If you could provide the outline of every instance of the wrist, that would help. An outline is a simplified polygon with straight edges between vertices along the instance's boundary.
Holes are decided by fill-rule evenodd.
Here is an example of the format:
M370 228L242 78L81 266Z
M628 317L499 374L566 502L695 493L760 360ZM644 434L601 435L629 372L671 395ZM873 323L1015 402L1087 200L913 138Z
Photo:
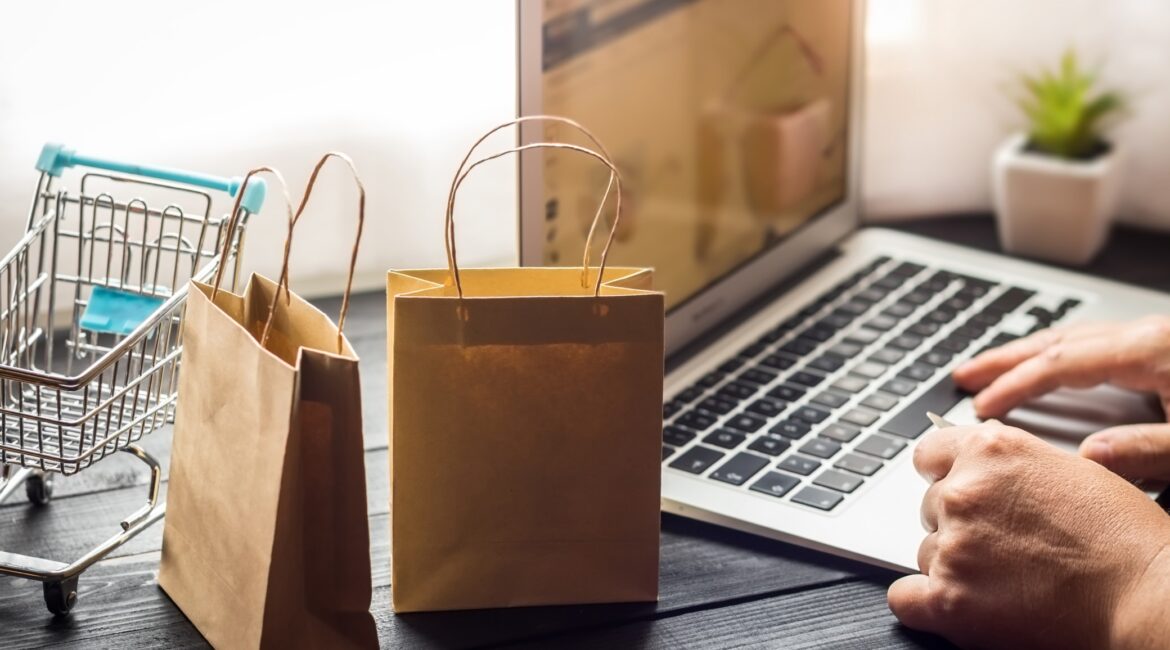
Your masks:
M1122 594L1117 603L1112 622L1110 649L1115 650L1147 650L1165 647L1166 640L1170 638L1170 540L1159 548L1145 565L1127 590Z

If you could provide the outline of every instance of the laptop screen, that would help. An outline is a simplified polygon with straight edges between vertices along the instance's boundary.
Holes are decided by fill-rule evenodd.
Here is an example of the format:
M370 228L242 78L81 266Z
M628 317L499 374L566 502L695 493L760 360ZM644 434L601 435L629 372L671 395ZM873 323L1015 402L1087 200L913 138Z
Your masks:
M623 175L623 214L609 261L614 264L655 267L657 286L665 291L670 310L785 239L843 200L847 190L851 14L850 0L543 0L541 99L544 113L575 118L595 133L613 156ZM563 150L549 150L542 159L545 265L578 265L587 232L608 180L608 170L591 158ZM582 143L566 126L544 126L546 138ZM612 224L612 198L605 226Z

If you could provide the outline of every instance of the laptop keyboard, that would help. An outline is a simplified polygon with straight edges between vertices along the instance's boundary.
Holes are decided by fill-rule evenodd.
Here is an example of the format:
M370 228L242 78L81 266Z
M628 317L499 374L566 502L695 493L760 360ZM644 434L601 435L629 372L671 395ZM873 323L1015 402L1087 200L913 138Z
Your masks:
M752 343L723 360L716 368L664 403L663 462L670 468L768 497L823 511L835 509L868 482L879 479L884 466L931 426L925 412L945 413L963 398L949 377L953 363L1027 333L1006 331L1002 325L1031 301L1034 291L883 256L871 262ZM1052 310L1037 306L1025 312L1035 321L1029 332L1059 321L1080 302L1066 297Z

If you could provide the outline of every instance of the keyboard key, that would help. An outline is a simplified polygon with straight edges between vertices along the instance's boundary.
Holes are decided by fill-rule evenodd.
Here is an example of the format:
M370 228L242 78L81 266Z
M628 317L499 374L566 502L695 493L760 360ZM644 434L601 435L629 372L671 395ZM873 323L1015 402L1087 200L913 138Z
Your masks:
M668 426L664 428L663 434L664 442L674 446L684 446L695 437L695 433L679 427L673 426Z
M662 455L661 460L665 460L673 454L677 450L671 447L663 445L662 448Z
M847 375L840 378L831 385L832 389L851 394L859 392L869 385L868 381L861 377L851 375Z
M912 278L926 268L924 266L916 263L906 261L901 263L896 267L890 271L891 274L900 276L904 278Z
M812 406L804 406L797 409L794 413L795 417L811 424L816 424L821 422L829 416L828 412Z
M943 301L942 306L956 312L961 312L970 307L973 302L973 300L960 294Z
M891 365L897 363L903 358L905 353L901 351L889 348L884 348L874 352L869 359L879 363Z
M844 364L844 360L840 357L835 355L823 355L807 363L809 367L829 373L836 371Z
M1005 314L1015 310L1033 296L1035 292L1015 287L1011 287L988 305L985 310Z
M772 456L777 456L785 451L790 447L790 443L782 438L770 435L764 435L756 438L753 442L749 444L748 449Z
M855 317L860 315L869 310L871 303L860 300L851 300L844 303L836 309L838 310Z
M902 319L908 316L914 312L916 308L914 305L904 302L897 302L882 311L882 314L897 319Z
M932 366L921 364L914 364L904 368L899 372L899 376L919 382L927 380L935 374L936 368Z
M933 350L919 357L916 362L936 367L942 367L949 363L954 356L950 353L945 351Z
M956 317L956 312L945 308L939 307L929 313L926 318L930 321L940 324L945 324L950 322Z
M806 435L811 430L811 426L807 423L796 419L788 419L777 424L770 428L769 431L790 439L798 439Z
M930 292L919 290L916 289L902 296L901 300L912 305L919 306L929 301L932 296Z
M725 375L723 373L715 372L711 372L700 379L697 383L697 385L707 388L711 388L719 384L723 379Z
M854 342L864 346L869 344L880 338L881 333L872 329L868 329L863 327L848 334L844 337L849 341Z
M908 351L913 350L921 345L923 341L923 337L913 334L902 334L891 339L888 343L891 347L904 351Z
M937 333L941 326L937 323L929 321L923 321L910 326L907 330L910 334L922 337L928 337Z
M799 399L805 394L806 390L801 387L794 386L787 384L781 384L769 390L768 395L787 402L793 402Z
M877 413L863 409L855 408L842 415L841 419L846 422L862 427L868 426L874 423L879 417Z
M748 433L753 433L758 430L766 424L766 420L755 415L744 413L739 413L724 422L724 425Z
M779 370L785 370L791 367L795 364L795 359L783 354L774 353L766 356L759 361L760 365Z
M841 445L834 441L823 438L817 437L805 443L799 450L801 453L825 459L830 458L841 450Z
M737 403L733 401L722 398L718 396L710 396L701 401L697 404L698 408L702 409L711 413L722 415L729 413L737 407Z
M856 475L848 474L831 469L826 469L812 482L816 485L829 488L844 493L850 493L857 489L863 482L862 478Z
M739 379L749 382L762 385L770 383L776 378L777 374L758 368L754 368L746 371L739 375Z
M685 403L673 400L672 401L665 403L663 409L663 418L666 419L672 416L686 406Z
M743 442L747 438L743 434L725 429L720 429L703 438L703 442L728 449L733 449Z
M811 398L811 401L832 409L838 408L848 402L850 398L848 396L832 392L823 392Z
M797 493L792 499L793 502L819 509L825 511L829 511L836 507L843 499L842 495L838 493L816 487L808 486Z
M798 478L777 472L768 472L756 482L750 486L751 490L777 497L782 497L800 482Z
M882 392L878 392L872 394L864 399L861 404L867 407L880 411L888 411L892 408L897 405L898 401L897 397Z
M870 477L884 465L878 460L859 454L849 453L837 460L834 465L835 467Z
M907 443L905 441L876 434L874 434L865 439L854 448L855 451L882 459L888 460L897 455L901 450L905 448Z
M884 315L878 315L865 323L865 327L883 332L891 329L898 324L898 320L894 318Z
M835 311L818 322L818 327L829 329L835 332L849 325L853 319L851 315Z
M891 291L898 288L904 284L905 279L901 277L893 275L887 275L874 282L874 286Z
M766 349L766 345L758 342L750 345L742 349L737 353L740 358L751 359L759 355Z
M734 381L721 387L716 393L726 399L737 401L743 400L751 397L759 390L757 385Z
M884 374L887 370L887 366L877 363L871 361L867 361L856 366L849 371L855 374L870 379L876 378Z
M999 323L1003 317L1003 313L986 310L985 311L978 313L971 317L971 322L976 325L987 327L993 326Z
M702 389L693 386L684 390L675 396L675 400L686 402L691 402L695 400L703 394Z
M789 456L780 462L778 466L780 468L800 475L807 476L820 467L820 462L812 459L794 454Z
M870 287L858 293L854 298L856 300L872 303L878 302L884 299L888 293L888 291L877 287Z
M863 348L862 346L855 343L845 342L839 342L828 349L828 353L836 355L845 358L851 358L860 353Z
M846 424L838 423L832 423L820 431L819 435L826 437L839 442L850 442L860 434L860 429Z
M973 323L969 323L960 326L955 329L952 334L970 339L977 339L982 337L986 332L987 327Z
M747 407L747 410L764 417L769 418L777 416L785 410L787 404L774 400L765 398L756 401Z
M802 357L814 351L818 345L817 341L811 341L807 339L796 338L780 347L780 350L797 357Z
M702 431L712 426L717 421L715 417L703 412L693 410L685 413L676 420L675 423L697 431Z
M738 370L744 364L744 360L737 357L733 357L721 363L718 368L720 372L727 373L732 373Z
M824 375L805 371L797 371L790 376L789 381L809 387L814 387L820 384L825 379Z
M818 342L822 342L826 341L836 333L836 329L828 328L819 324L811 327L800 333L798 336Z
M938 348L954 353L959 353L966 349L972 342L972 340L953 333L952 335L942 340L937 344Z
M777 342L787 334L786 330L782 328L777 328L762 335L756 343L765 345Z
M888 381L881 386L881 390L892 395L905 396L913 392L917 386L915 382L900 378L895 378Z
M932 425L925 414L930 411L943 416L965 396L958 389L949 375L944 375L940 381L923 394L907 405L881 428L883 432L907 438L916 438Z
M699 446L695 446L685 452L669 464L669 467L689 472L695 474L700 474L724 456L724 453L708 448Z
M742 452L737 454L710 474L709 478L734 485L741 485L769 464L768 460L762 457Z

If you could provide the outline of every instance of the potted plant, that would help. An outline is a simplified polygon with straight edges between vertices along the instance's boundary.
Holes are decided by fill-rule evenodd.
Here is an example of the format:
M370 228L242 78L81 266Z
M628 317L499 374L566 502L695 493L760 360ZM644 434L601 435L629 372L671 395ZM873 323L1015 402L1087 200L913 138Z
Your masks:
M1009 252L1070 265L1086 264L1099 252L1105 242L1117 204L1120 179L1120 153L1116 144L1103 138L1103 130L1124 105L1119 93L1095 91L1096 75L1082 69L1073 50L1064 55L1057 69L1023 76L1018 104L1028 121L1028 133L1013 135L995 154L992 172L993 196L1002 248Z

